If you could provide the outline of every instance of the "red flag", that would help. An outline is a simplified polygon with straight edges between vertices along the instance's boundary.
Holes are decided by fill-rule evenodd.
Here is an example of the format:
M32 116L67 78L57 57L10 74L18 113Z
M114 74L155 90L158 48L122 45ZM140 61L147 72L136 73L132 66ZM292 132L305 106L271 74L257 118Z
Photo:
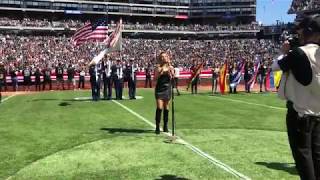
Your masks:
M226 60L224 64L221 68L220 71L219 82L220 90L221 94L224 94L225 93L226 81L226 77L228 69L227 61Z
M94 23L92 23L90 22L78 29L76 31L72 38L74 45L80 45L90 40L94 40L102 42L108 37L108 28L107 23L105 19L101 19Z

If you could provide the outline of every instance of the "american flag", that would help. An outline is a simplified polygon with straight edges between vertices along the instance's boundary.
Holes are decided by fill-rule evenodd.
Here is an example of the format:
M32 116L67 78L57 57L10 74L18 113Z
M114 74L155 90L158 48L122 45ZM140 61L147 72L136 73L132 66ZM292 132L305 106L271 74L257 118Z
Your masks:
M106 19L99 19L98 21L94 22L95 23L90 22L85 25L77 30L76 31L72 38L72 41L75 46L80 45L87 41L92 40L103 42L107 37L108 39L108 28Z

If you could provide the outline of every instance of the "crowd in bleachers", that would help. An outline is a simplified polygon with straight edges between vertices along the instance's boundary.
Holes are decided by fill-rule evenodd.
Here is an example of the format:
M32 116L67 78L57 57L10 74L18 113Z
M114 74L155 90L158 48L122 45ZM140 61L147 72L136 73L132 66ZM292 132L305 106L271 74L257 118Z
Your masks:
M240 39L227 40L229 39L201 41L203 40L159 40L137 39L123 39L123 50L120 57L125 61L134 60L142 72L149 64L155 64L155 56L161 51L168 51L176 65L187 71L190 67L193 59L198 55L208 68L215 63L220 63L227 59L230 61L238 61L244 59L248 61L253 61L256 54L262 55L264 60L270 60L277 52L278 46L270 40ZM96 55L104 48L103 44L91 42L80 46L75 46L70 42L70 38L63 36L28 36L6 35L0 35L0 59L5 65L8 70L12 65L19 69L24 67L26 63L32 68L36 68L54 67L60 62L67 67L70 64L77 69L87 65L95 55ZM120 58L119 54L111 56L116 58Z
M291 6L289 10L289 12L294 13L304 11L310 11L319 10L320 6L320 1L318 0L293 0Z
M153 30L160 31L164 30L171 31L194 31L198 32L205 31L228 31L251 30L258 30L259 26L255 23L243 25L201 25L197 24L189 25L184 25L162 24L155 24L151 23L143 24L138 23L134 24L130 23L124 23L124 29L131 30ZM65 28L78 28L82 27L85 23L81 21L77 20L50 21L46 19L34 19L28 18L18 19L14 19L6 17L0 17L0 26L8 26L31 27L42 27ZM116 26L115 22L110 22L109 26L112 28Z

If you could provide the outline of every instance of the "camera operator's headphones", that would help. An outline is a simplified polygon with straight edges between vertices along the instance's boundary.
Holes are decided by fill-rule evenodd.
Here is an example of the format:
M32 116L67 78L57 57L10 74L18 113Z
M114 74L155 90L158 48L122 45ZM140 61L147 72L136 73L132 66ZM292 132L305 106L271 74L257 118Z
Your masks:
M308 16L302 19L297 26L302 29L303 29L303 34L307 36L311 35L313 33L319 32L320 34L320 14L318 14L314 15Z

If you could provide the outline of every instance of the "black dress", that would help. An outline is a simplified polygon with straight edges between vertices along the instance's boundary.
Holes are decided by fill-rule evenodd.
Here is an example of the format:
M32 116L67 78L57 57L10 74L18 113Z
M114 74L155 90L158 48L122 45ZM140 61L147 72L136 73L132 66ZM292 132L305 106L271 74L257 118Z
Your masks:
M171 98L171 79L169 74L167 73L160 75L158 79L157 78L157 82L155 90L155 98L157 99L166 100L170 100Z

